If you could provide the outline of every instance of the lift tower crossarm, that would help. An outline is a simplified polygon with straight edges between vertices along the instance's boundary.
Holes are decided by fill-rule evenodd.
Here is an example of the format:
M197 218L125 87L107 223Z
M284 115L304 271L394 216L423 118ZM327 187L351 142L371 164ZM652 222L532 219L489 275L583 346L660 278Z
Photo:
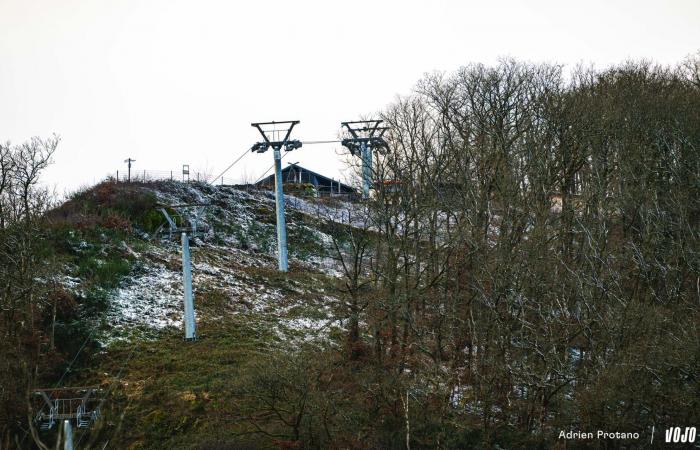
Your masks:
M356 121L342 122L341 125L345 127L355 139L367 139L371 138L375 136L375 132L379 131L380 132L376 137L382 137L385 131L389 129L388 127L378 127L384 121L380 120L371 120L369 121ZM357 134L359 132L367 132L368 136L365 138L362 137ZM365 126L360 128L360 127L355 128L351 126L357 124L365 124ZM372 124L371 126L367 124Z
M300 121L297 120L293 121L285 121L275 122L277 121L255 123L251 123L251 126L256 127L263 137L264 141L268 144L274 148L277 146L280 148L285 145L288 140L292 130L294 126L300 123ZM289 123L289 127L286 132L284 139L281 141L270 141L262 127L266 125L285 125Z

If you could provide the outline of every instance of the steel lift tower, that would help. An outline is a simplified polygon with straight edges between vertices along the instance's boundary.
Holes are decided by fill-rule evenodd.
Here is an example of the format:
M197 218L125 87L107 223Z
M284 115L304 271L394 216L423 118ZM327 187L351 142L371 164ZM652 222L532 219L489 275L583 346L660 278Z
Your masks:
M197 340L196 323L193 292L192 285L192 267L190 249L190 239L189 234L196 238L199 219L203 216L204 209L209 204L181 204L179 205L166 205L171 211L179 209L188 209L195 208L193 216L187 214L187 219L180 213L180 221L182 224L186 220L190 222L190 226L184 226L178 227L175 221L164 207L158 209L167 220L168 228L167 233L170 240L180 232L182 251L183 284L184 300L184 309L183 320L185 327L185 340ZM162 225L155 233L164 232Z
M379 127L383 120L367 120L365 121L342 122L341 126L346 128L352 137L341 140L341 144L350 150L351 154L360 156L362 160L363 198L365 199L369 198L369 192L371 184L372 170L372 153L374 149L380 150L388 148L387 142L382 138L384 133L389 127Z
M184 299L184 315L183 317L185 325L185 340L196 340L196 327L192 286L191 258L190 255L189 238L186 232L181 232L182 255L183 277Z
M289 151L300 148L303 144L298 140L290 140L289 138L292 130L300 121L292 121L253 123L250 125L257 128L264 140L253 145L251 151L259 153L264 153L271 147L273 151L274 160L275 180L276 220L277 226L278 260L279 271L283 272L287 272L288 268L288 260L284 198L281 165L281 150L284 146L285 151ZM282 128L278 130L276 126L281 126ZM272 126L272 131L268 128ZM280 141L280 136L284 136Z

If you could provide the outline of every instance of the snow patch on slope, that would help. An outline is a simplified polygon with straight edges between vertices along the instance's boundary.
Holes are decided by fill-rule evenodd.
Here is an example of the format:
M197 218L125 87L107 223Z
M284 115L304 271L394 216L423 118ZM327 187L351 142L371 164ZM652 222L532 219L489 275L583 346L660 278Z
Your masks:
M169 182L154 185L152 189L161 204L170 206L197 203L208 205L201 216L195 217L195 208L174 208L188 222L198 221L198 229L208 230L191 239L191 254L195 309L200 319L198 303L205 294L215 292L222 295L227 307L209 314L208 319L225 319L225 314L251 314L270 324L283 341L306 341L325 337L334 326L341 326L328 306L338 301L329 295L317 301L319 291L312 292L291 278L283 283L283 290L270 284L266 278L277 267L274 225L264 215L274 213L274 197L266 192L246 192L231 187ZM183 297L180 236L160 239L152 236L147 249L141 252L138 267L109 297L110 305L105 318L113 329L107 333L113 337L128 333L136 327L157 330L182 327ZM343 203L330 206L290 196L287 207L322 220L330 220L360 226L362 215L357 207ZM294 260L310 270L338 277L342 276L337 260L324 255L313 255L303 260ZM302 226L331 254L334 250L332 237L306 224L295 224L290 220L289 226Z
M182 323L182 304L183 294L181 273L172 271L161 265L151 265L144 268L145 272L127 280L124 286L113 291L110 297L110 307L107 313L107 319L116 329L132 328L138 325L142 325L156 329L160 329L170 326L179 327Z

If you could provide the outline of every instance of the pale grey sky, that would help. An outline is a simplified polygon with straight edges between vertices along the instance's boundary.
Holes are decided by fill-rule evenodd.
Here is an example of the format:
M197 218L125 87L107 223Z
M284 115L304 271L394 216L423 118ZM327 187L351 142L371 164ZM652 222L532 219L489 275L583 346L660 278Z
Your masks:
M183 163L217 173L260 138L250 122L301 119L293 135L300 140L323 140L336 138L340 122L379 110L399 94L407 94L424 72L455 69L469 62L493 63L502 55L536 62L593 63L600 68L625 59L644 57L671 64L700 49L700 0L477 1L296 1L53 0L0 0L0 140L18 143L34 135L47 136L54 132L63 137L55 161L46 178L62 192L103 178L107 173L125 169L124 158L135 157L134 169L179 170ZM339 145L308 145L286 158L336 178L342 170ZM248 155L226 176L255 178L273 163L270 153Z

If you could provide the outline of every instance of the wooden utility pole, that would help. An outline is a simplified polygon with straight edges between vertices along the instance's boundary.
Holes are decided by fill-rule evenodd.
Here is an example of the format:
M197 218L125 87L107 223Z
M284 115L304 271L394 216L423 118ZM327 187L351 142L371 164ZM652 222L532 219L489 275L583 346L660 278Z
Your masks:
M128 182L130 182L130 181L131 163L136 161L133 159L130 158L130 157L123 161L128 164Z

